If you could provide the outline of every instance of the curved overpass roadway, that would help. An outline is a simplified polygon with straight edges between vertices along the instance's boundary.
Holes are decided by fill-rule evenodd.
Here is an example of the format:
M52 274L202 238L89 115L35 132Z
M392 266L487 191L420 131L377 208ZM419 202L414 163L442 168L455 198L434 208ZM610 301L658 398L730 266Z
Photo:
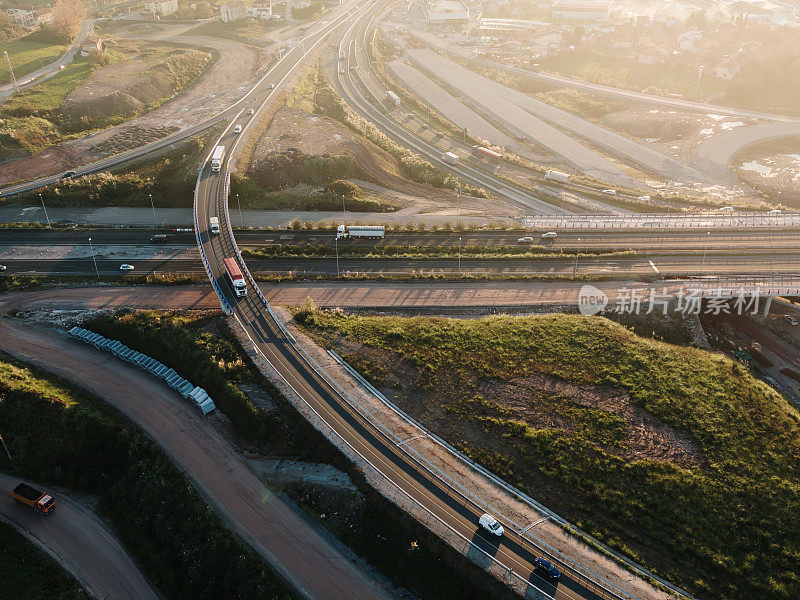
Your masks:
M477 524L481 514L491 509L411 450L341 389L305 352L274 314L255 284L237 248L228 213L228 161L250 123L248 115L238 115L216 143L227 148L226 158L218 172L210 168L210 156L200 172L195 193L195 230L204 265L224 311L234 316L257 351L277 372L278 376L292 389L297 398L326 423L343 444L367 463L408 499L458 537L471 543L471 551L484 561L498 563L515 581L515 585L529 594L562 600L591 600L633 597L537 541L523 529L504 519L507 534L499 539L490 539L482 534ZM248 281L249 295L237 297L225 274L223 260L230 257L235 259ZM534 560L544 554L559 565L563 574L557 586L535 573ZM209 217L219 217L221 233L215 236L209 229ZM360 16L369 15L384 3L380 0L368 4ZM244 131L240 137L233 133L234 125L242 125Z

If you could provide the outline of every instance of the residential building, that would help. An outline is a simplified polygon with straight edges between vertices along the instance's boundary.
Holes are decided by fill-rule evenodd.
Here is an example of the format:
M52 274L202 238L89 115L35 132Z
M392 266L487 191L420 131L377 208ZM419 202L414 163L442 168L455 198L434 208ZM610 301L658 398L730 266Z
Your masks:
M247 11L248 16L259 19L270 19L272 16L272 6L271 2L257 2L252 4L250 8Z
M24 9L10 8L6 11L12 24L21 26L26 29L36 29L39 25L39 21L35 11Z
M446 27L462 27L467 24L469 17L469 9L459 0L436 0L432 2L422 4L423 13L426 23L431 26Z
M652 65L656 65L665 64L669 52L662 48L658 47L644 47L639 50L637 57L637 62L641 64Z

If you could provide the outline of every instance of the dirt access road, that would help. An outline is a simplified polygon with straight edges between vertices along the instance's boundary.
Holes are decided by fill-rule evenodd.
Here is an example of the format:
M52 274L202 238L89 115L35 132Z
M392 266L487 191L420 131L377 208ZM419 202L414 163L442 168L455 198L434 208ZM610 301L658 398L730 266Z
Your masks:
M155 440L192 480L211 505L232 528L263 557L305 598L324 600L374 600L392 598L392 594L354 564L279 498L266 489L245 461L211 424L167 386L137 369L89 346L73 340L53 329L32 327L3 317L0 321L0 349L66 379L103 399L136 423ZM0 301L0 313L29 306L39 299L58 299L58 294L32 292L5 296ZM84 295L91 296L92 290L83 290Z
M114 600L158 600L159 596L150 585L119 541L97 515L60 493L53 493L56 500L56 509L51 515L43 516L15 501L8 492L20 482L19 478L0 473L0 518L7 521L48 554L76 578L92 597ZM40 490L47 489L37 483L25 481Z

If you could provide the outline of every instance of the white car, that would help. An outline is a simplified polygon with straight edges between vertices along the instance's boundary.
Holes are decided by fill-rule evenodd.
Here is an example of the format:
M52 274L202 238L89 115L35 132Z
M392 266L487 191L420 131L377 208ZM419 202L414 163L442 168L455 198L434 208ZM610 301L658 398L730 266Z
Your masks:
M543 239L550 239L555 238L557 237L557 233L553 231L548 232L542 233L540 237Z
M254 115L254 109L249 109L248 114L250 115Z
M782 211L779 209L773 209L768 212L768 214L778 215L782 214Z
M641 202L650 202L651 198L649 195L638 196L637 200Z
M273 84L269 84L268 89L270 90L274 89L275 85Z
M734 210L735 209L731 206L725 206L719 208L719 211L726 212L733 212Z
M533 243L533 237L529 236L525 236L518 239L518 243Z
M606 195L613 196L617 195L617 191L614 189L606 189L602 190L602 193Z
M118 268L122 271L130 271L134 270L134 266L129 264L123 264Z
M0 272L4 271L8 268L7 267L6 265L0 265Z
M241 133L242 129L242 126L240 125L236 125L233 130L235 134Z
M504 531L503 527L500 524L494 517L487 513L485 513L480 517L479 522L480 526L489 532L499 537L503 535Z

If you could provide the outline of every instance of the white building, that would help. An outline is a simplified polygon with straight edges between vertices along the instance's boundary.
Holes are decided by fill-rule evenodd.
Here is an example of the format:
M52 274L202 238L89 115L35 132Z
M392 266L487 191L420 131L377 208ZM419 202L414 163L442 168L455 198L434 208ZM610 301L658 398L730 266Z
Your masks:
M220 16L222 21L226 23L246 18L247 16L246 5L239 0L222 5L220 8Z
M459 0L437 0L427 3L423 3L422 7L425 20L428 25L444 27L445 26L463 26L469 21L469 9Z
M248 16L259 19L270 19L272 16L272 4L269 2L257 2L252 4L250 8L247 11Z
M176 13L178 9L178 0L165 0L163 1L156 1L146 4L146 8L155 15L159 15L163 17L169 16Z
M13 8L7 9L7 13L12 24L21 26L27 29L33 29L39 26L39 19L36 13L32 10Z
M557 0L553 5L552 16L554 20L565 21L604 21L608 19L611 2L610 0Z

